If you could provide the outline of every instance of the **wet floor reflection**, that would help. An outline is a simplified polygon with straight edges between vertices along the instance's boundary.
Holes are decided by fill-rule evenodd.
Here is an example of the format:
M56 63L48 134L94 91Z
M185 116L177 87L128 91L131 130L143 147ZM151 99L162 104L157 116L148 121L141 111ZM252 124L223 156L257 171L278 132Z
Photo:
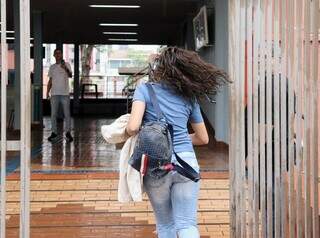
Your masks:
M33 171L40 170L105 170L118 171L120 150L114 145L107 144L104 140L101 134L101 126L112 123L113 119L91 118L74 118L72 121L72 133L75 139L71 144L66 141L65 136L62 132L62 123L59 124L59 137L52 143L47 140L51 132L51 121L47 116L44 120L44 126L43 130L33 130L32 139L33 148L35 148L36 154L32 160L32 165L31 167ZM221 148L211 148L206 146L202 147L197 147L196 151L200 166L202 170L217 171L224 171L228 170L228 156L227 149Z
M114 145L106 144L101 134L100 130L101 126L112 122L112 119L102 119L86 118L88 119L79 118L73 119L72 133L74 137L74 141L72 143L68 143L65 138L64 134L62 134L62 122L59 126L59 137L52 143L47 140L47 138L50 134L51 122L49 118L45 118L44 123L45 127L42 134L40 130L33 133L33 140L38 147L42 148L41 152L32 160L32 169L38 170L42 169L49 170L80 169L101 169L101 168L113 170L118 170L118 160L120 151L116 149Z

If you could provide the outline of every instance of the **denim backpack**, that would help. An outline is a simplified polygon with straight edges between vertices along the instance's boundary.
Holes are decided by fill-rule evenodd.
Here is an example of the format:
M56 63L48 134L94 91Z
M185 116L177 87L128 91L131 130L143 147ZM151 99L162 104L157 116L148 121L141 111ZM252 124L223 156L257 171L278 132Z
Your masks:
M143 175L147 175L156 178L160 178L167 174L169 171L174 170L183 175L196 182L200 179L200 175L189 165L184 161L174 152L173 145L173 130L172 125L168 124L166 119L159 106L155 92L151 83L146 83L151 102L157 115L157 119L158 120L144 123L140 129L133 153L129 160L129 164ZM171 162L172 156L174 153L180 165L175 164Z

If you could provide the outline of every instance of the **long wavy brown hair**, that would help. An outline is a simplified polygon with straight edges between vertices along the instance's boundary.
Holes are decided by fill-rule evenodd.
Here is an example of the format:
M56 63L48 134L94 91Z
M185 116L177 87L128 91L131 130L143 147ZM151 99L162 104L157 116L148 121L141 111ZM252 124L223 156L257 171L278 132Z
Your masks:
M200 99L205 97L209 97L216 94L221 86L230 81L226 72L217 68L217 67L202 60L196 52L191 51L175 47L165 47L155 59L151 67L150 77L151 81L164 83L172 87L179 94L189 99L193 100L197 98Z

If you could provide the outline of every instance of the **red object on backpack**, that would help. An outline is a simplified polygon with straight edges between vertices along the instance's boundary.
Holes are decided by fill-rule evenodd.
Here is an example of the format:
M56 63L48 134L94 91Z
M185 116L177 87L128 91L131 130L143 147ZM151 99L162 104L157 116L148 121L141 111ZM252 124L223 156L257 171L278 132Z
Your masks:
M141 160L141 165L140 172L142 175L143 176L145 175L147 170L148 164L148 159L149 159L147 155L145 154L143 154Z

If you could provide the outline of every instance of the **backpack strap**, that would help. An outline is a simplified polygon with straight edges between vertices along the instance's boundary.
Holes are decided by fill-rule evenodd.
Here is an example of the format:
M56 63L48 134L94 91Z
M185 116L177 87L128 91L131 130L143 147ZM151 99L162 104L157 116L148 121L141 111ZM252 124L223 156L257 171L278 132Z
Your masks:
M173 167L172 169L176 171L180 174L190 179L195 182L198 182L200 179L200 174L193 169L190 165L180 158L180 156L173 150L173 152L177 160L181 166L178 165L173 163ZM170 123L168 127L171 135L172 142L174 141L173 132L173 128L171 124Z
M173 170L177 171L180 174L186 177L195 182L198 182L200 179L200 174L193 169L190 165L180 158L176 152L174 152L175 155L177 160L181 166L180 166L176 164L173 165Z
M151 83L146 83L146 84L150 98L152 104L154 109L155 109L155 111L157 115L157 120L160 121L161 119L165 119L165 117L161 109L160 108L157 98L157 97Z

